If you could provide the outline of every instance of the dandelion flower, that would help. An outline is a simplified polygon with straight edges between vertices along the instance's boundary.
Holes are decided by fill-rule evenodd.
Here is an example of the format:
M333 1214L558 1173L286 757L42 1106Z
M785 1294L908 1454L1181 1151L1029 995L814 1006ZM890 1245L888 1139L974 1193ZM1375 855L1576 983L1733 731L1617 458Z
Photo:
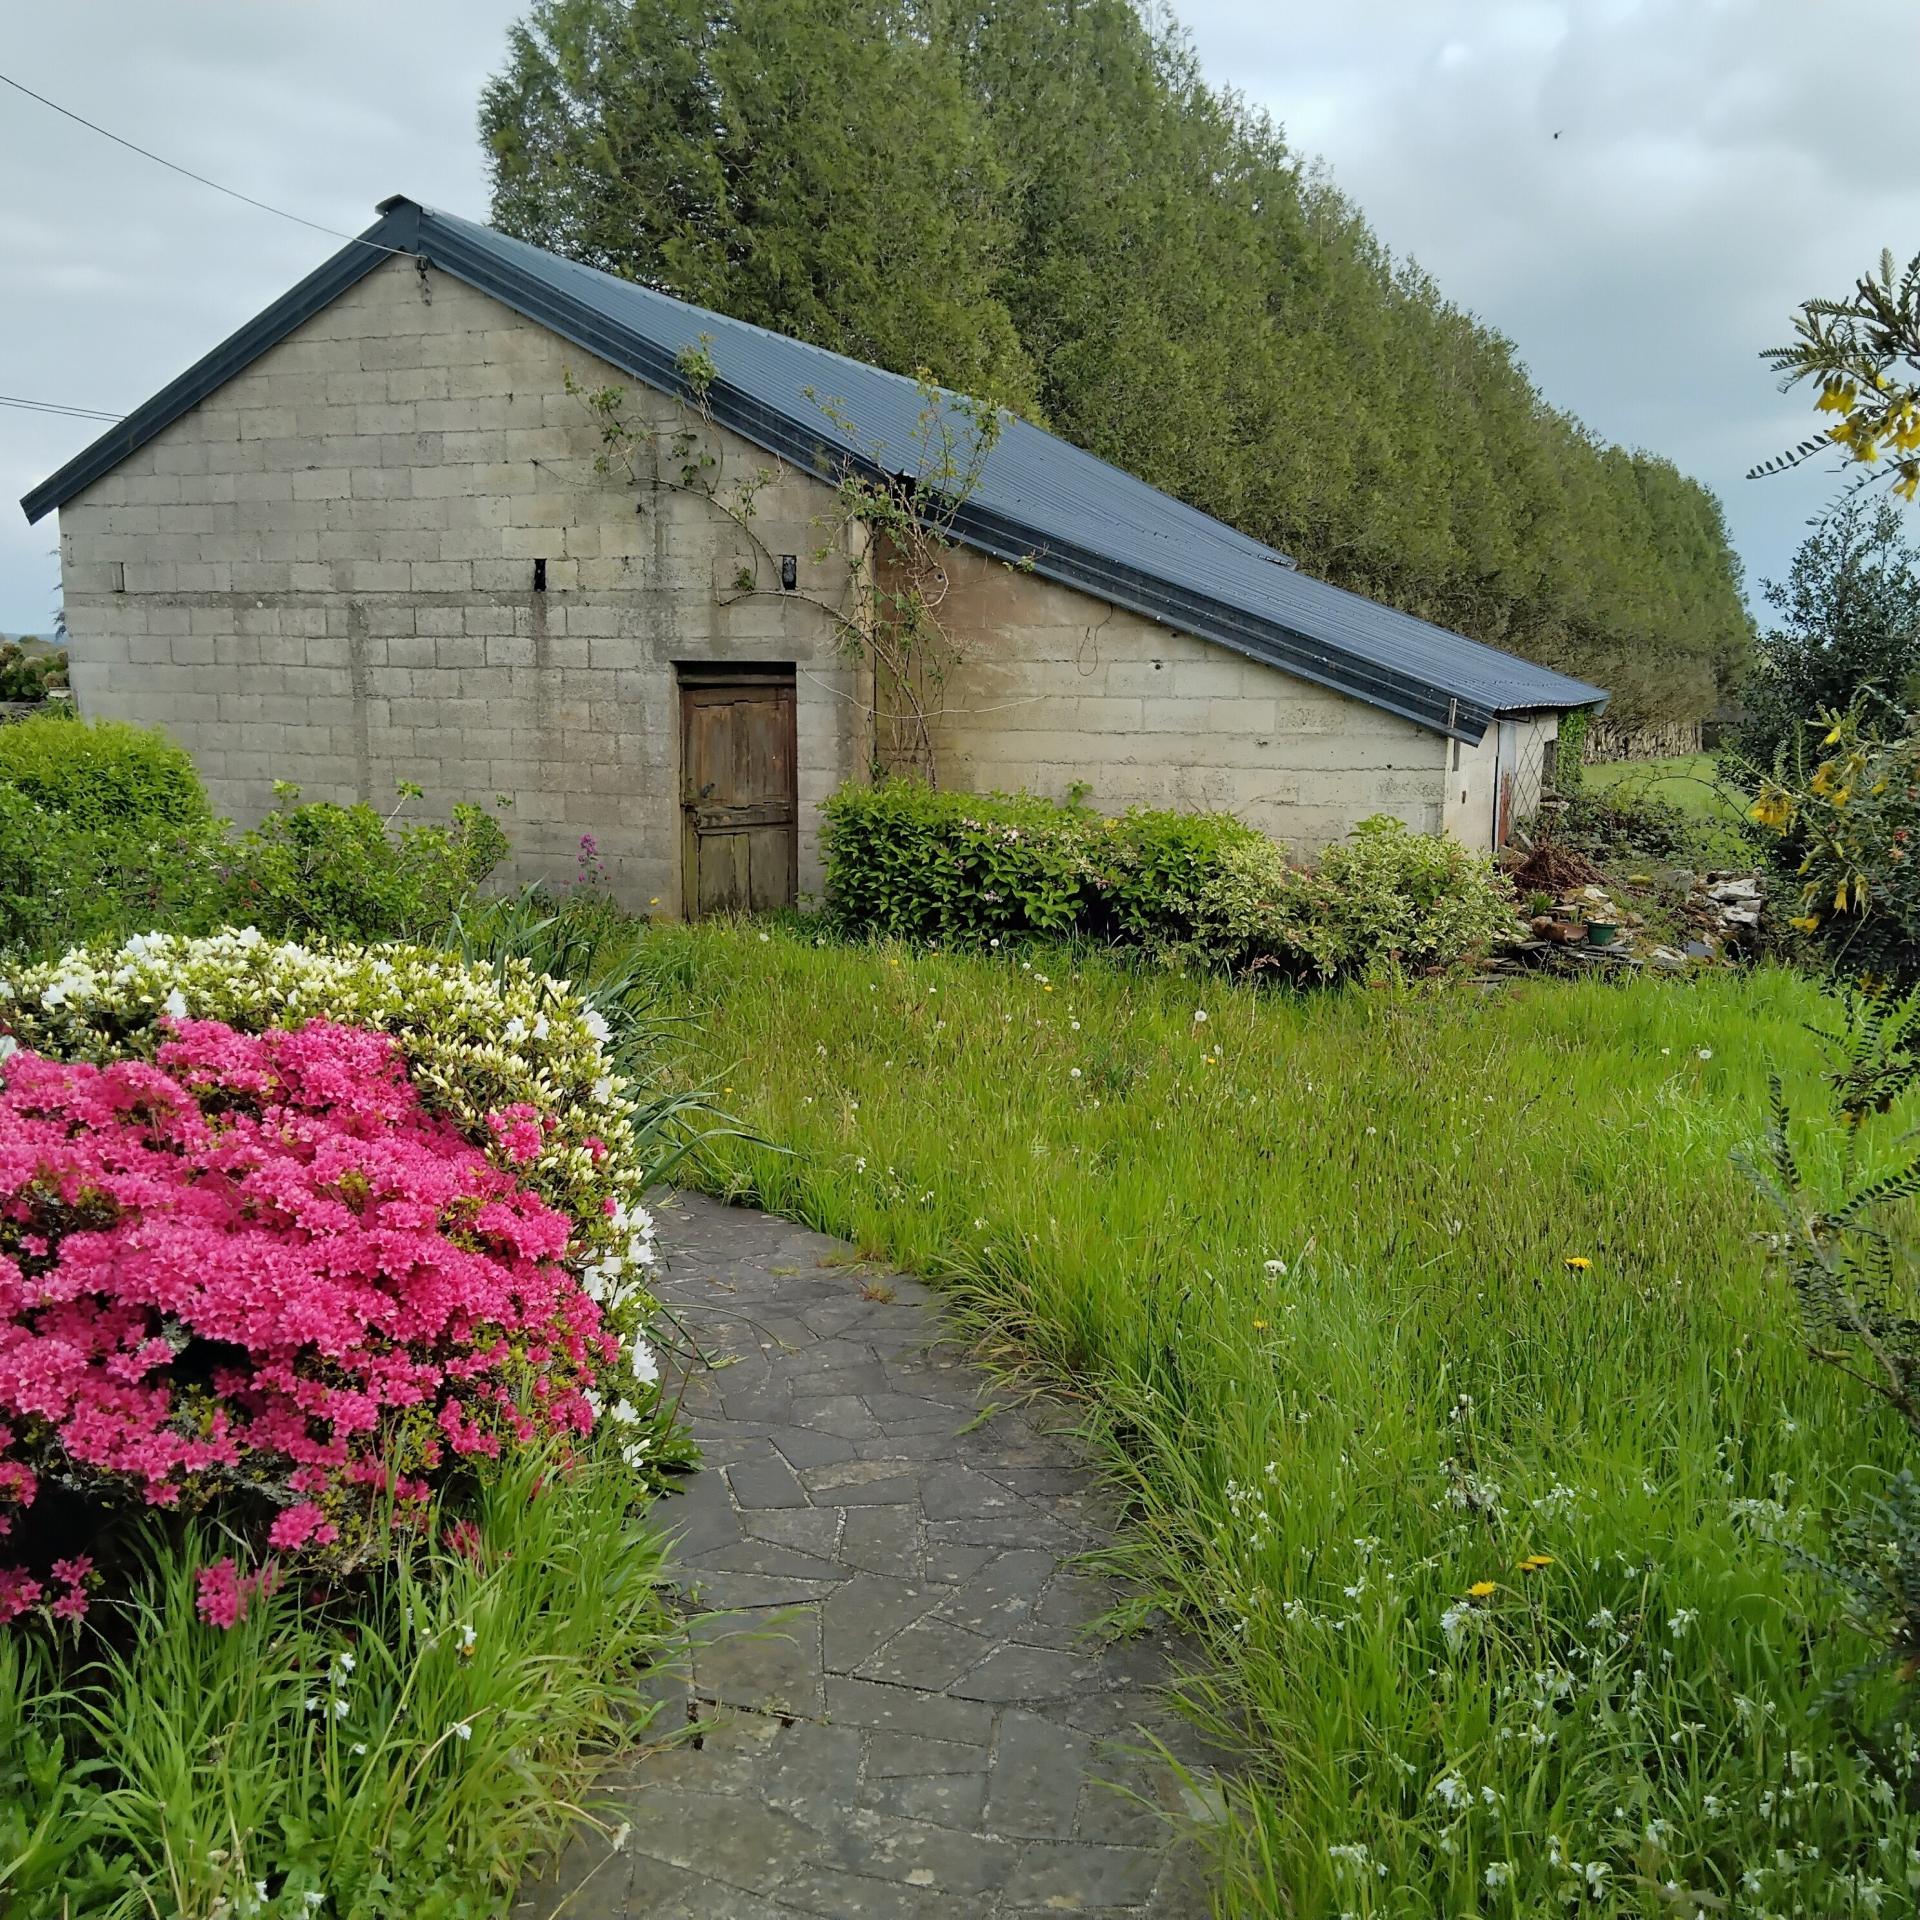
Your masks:
M1474 1600L1488 1598L1498 1590L1498 1583L1492 1580L1482 1580L1472 1584L1467 1590L1468 1596Z
M1537 1571L1555 1564L1552 1556L1536 1553L1527 1556L1518 1563L1522 1571Z
M1713 1056L1712 1048L1703 1046L1697 1050L1697 1057L1702 1061L1709 1061Z
M1565 1267L1572 1271L1583 1272L1590 1270L1592 1263L1591 1258L1584 1256L1570 1256L1565 1258L1564 1263Z

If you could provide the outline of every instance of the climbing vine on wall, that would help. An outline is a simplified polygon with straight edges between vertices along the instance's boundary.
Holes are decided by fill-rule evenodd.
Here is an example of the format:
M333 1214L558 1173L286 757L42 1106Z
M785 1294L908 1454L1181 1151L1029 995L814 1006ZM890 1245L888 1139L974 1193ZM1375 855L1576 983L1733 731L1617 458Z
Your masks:
M587 388L567 374L567 390L582 402L599 433L598 473L622 475L643 493L683 493L705 502L743 537L748 555L717 597L723 607L761 596L800 601L826 615L839 653L862 668L855 700L870 721L875 772L912 772L937 785L936 735L966 643L943 619L956 520L973 491L1004 424L1001 410L919 378L920 410L906 450L867 436L839 403L806 394L849 445L834 470L816 474L833 486L831 505L813 518L815 565L842 554L848 563L845 587L836 597L789 582L759 526L760 497L787 471L779 462L730 478L708 401L720 373L705 335L676 360L683 387L672 423L633 418L623 386Z

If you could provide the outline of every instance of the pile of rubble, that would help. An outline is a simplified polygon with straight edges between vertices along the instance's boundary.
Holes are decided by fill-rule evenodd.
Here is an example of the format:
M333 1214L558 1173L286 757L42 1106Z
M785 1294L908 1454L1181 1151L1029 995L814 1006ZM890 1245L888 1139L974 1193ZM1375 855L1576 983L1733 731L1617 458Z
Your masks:
M1756 944L1765 901L1765 882L1756 872L1664 870L1642 881L1650 913L1619 897L1628 890L1618 881L1612 882L1586 857L1559 846L1543 845L1532 850L1511 871L1522 902L1532 898L1537 910L1523 913L1524 932L1504 956L1509 967L1552 967L1560 971L1647 966L1678 972L1702 964L1730 961ZM1553 904L1538 910L1543 893Z

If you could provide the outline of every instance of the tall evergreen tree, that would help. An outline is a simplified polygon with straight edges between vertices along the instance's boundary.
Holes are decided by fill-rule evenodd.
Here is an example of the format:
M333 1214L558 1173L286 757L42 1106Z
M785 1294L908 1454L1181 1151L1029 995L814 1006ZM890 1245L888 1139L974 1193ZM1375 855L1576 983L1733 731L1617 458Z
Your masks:
M538 0L482 102L498 225L556 250L843 352L1002 400L1092 451L1291 553L1309 571L1610 686L1620 719L1697 716L1736 671L1750 632L1717 501L1661 459L1607 445L1541 399L1507 341L1450 303L1424 272L1392 256L1329 181L1301 168L1270 119L1206 84L1183 37L1150 32L1129 0Z

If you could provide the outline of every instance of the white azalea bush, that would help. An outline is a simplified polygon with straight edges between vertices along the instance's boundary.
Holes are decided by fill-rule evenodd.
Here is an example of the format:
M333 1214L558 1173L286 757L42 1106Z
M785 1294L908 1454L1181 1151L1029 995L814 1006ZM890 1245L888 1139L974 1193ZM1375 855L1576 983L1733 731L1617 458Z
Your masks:
M657 1371L648 1331L657 1306L647 1284L655 1260L654 1223L641 1198L668 1158L668 1112L641 1104L610 1056L607 1022L569 986L513 958L482 966L425 947L273 941L250 928L197 937L159 933L135 935L121 945L78 948L0 979L0 1057L23 1047L55 1058L98 1063L152 1058L181 1020L217 1020L245 1034L327 1021L391 1036L422 1103L576 1225L567 1260L621 1342L621 1360L603 1369L590 1402L613 1422L629 1465L644 1467L657 1397Z

